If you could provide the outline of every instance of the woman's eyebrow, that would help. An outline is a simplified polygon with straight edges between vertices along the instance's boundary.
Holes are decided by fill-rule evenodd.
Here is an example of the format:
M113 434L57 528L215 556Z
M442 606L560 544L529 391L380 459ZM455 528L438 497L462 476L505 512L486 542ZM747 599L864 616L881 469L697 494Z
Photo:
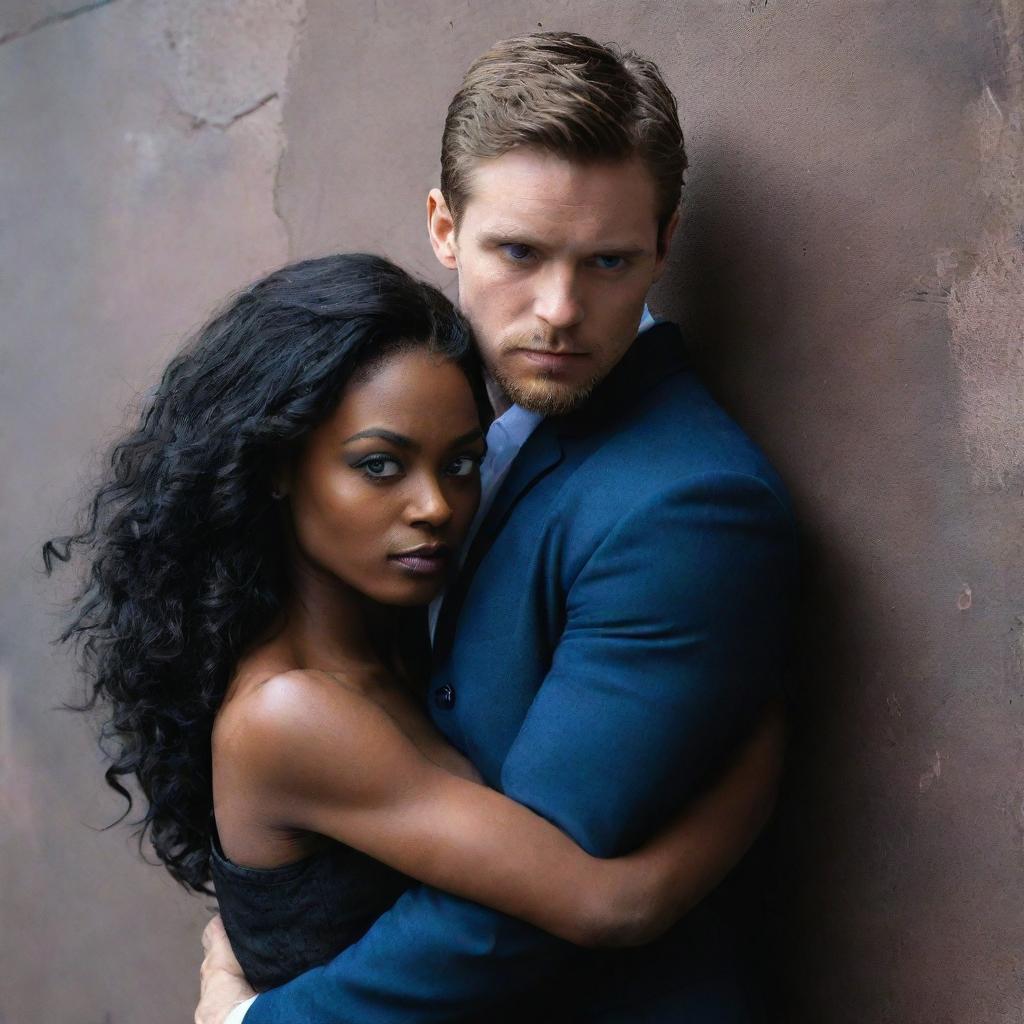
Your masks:
M341 443L346 444L354 441L367 438L383 439L398 447L409 449L417 447L411 439L405 436L383 428L373 427L357 432L346 439Z
M454 439L449 446L454 447L469 443L478 439L483 438L483 430L478 427Z

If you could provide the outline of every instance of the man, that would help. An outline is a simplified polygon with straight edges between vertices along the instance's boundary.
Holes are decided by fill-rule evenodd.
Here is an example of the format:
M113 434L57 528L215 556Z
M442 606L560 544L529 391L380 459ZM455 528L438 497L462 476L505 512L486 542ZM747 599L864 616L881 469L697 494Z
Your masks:
M793 529L783 488L763 458L685 368L677 328L651 322L644 298L663 270L676 223L685 157L674 100L653 64L574 35L544 33L501 42L474 63L449 109L442 149L442 183L428 198L428 227L436 258L459 274L459 300L477 335L495 409L479 527L436 623L430 710L438 727L475 762L487 782L547 817L593 853L605 857L628 851L663 823L719 769L777 691L785 652L794 556ZM337 960L231 1011L244 1024L522 1019L745 1022L757 1015L742 964L736 893L726 883L657 943L626 951L584 952L518 921L424 886L413 887ZM232 972L222 933L205 936L204 995L196 1020L219 1023L246 989Z

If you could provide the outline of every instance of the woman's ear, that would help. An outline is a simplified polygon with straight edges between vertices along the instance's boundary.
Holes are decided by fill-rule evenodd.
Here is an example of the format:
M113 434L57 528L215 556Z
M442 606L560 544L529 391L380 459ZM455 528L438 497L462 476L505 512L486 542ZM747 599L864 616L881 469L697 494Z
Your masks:
M277 502L287 497L290 492L290 466L283 455L276 457L270 480L270 496Z

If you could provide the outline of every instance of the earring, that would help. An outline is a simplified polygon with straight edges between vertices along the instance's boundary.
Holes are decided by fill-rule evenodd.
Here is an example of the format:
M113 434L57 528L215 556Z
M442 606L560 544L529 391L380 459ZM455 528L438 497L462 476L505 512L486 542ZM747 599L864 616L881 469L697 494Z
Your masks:
M284 498L284 493L276 488L272 488L270 493L273 500L278 501Z

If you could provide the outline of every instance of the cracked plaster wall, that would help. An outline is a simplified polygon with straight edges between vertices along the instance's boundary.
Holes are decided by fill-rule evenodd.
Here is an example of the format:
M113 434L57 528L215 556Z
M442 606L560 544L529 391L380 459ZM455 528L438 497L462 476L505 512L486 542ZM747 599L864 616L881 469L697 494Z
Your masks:
M977 131L977 144L982 164L979 185L985 199L985 209L974 249L966 253L939 253L936 270L948 291L952 354L957 372L959 405L965 454L970 464L973 484L982 488L1024 488L1024 239L1024 6L1011 0L1002 0L993 12L994 29L1003 45L1002 64L992 82L985 81L967 116Z
M32 0L7 0L0 12L0 45L4 44L53 24L68 20L106 5L116 0Z
M288 238L274 207L275 179L284 144L281 96L302 13L298 0L113 0L103 5L18 2L0 15L0 139L0 306L4 311L0 374L4 472L0 618L0 1023L168 1022L192 1019L204 903L186 897L162 870L142 863L125 827L100 832L123 808L101 783L101 767L83 720L51 709L73 693L67 660L47 646L59 622L54 605L60 588L39 579L37 549L47 533L66 525L106 443L115 435L129 401L152 382L167 357L228 293L287 259Z
M784 1020L812 1024L1007 1024L1024 1021L1024 912L1019 893L1024 845L1024 655L1022 363L1024 89L1021 10L1015 0L838 3L801 0L641 0L629 6L562 0L504 5L435 0L330 0L284 3L114 0L95 10L57 0L12 0L0 15L0 106L3 267L0 302L8 315L0 361L0 398L20 441L4 445L5 492L0 572L17 582L0 599L0 764L5 830L0 836L0 1021L177 1021L189 1018L203 909L134 855L122 831L90 832L116 813L80 723L46 710L65 692L67 664L44 646L55 625L40 605L54 590L33 575L34 544L65 520L94 450L113 433L126 400L147 384L179 339L227 292L285 258L341 248L379 250L454 291L454 281L434 264L423 230L425 191L435 183L443 110L466 64L497 37L535 28L572 28L633 45L659 62L679 99L690 153L683 228L653 308L682 322L712 386L772 456L791 485L805 529L807 592L799 639L801 695L787 793L771 844L779 853L771 899ZM32 921L15 936L7 921Z

